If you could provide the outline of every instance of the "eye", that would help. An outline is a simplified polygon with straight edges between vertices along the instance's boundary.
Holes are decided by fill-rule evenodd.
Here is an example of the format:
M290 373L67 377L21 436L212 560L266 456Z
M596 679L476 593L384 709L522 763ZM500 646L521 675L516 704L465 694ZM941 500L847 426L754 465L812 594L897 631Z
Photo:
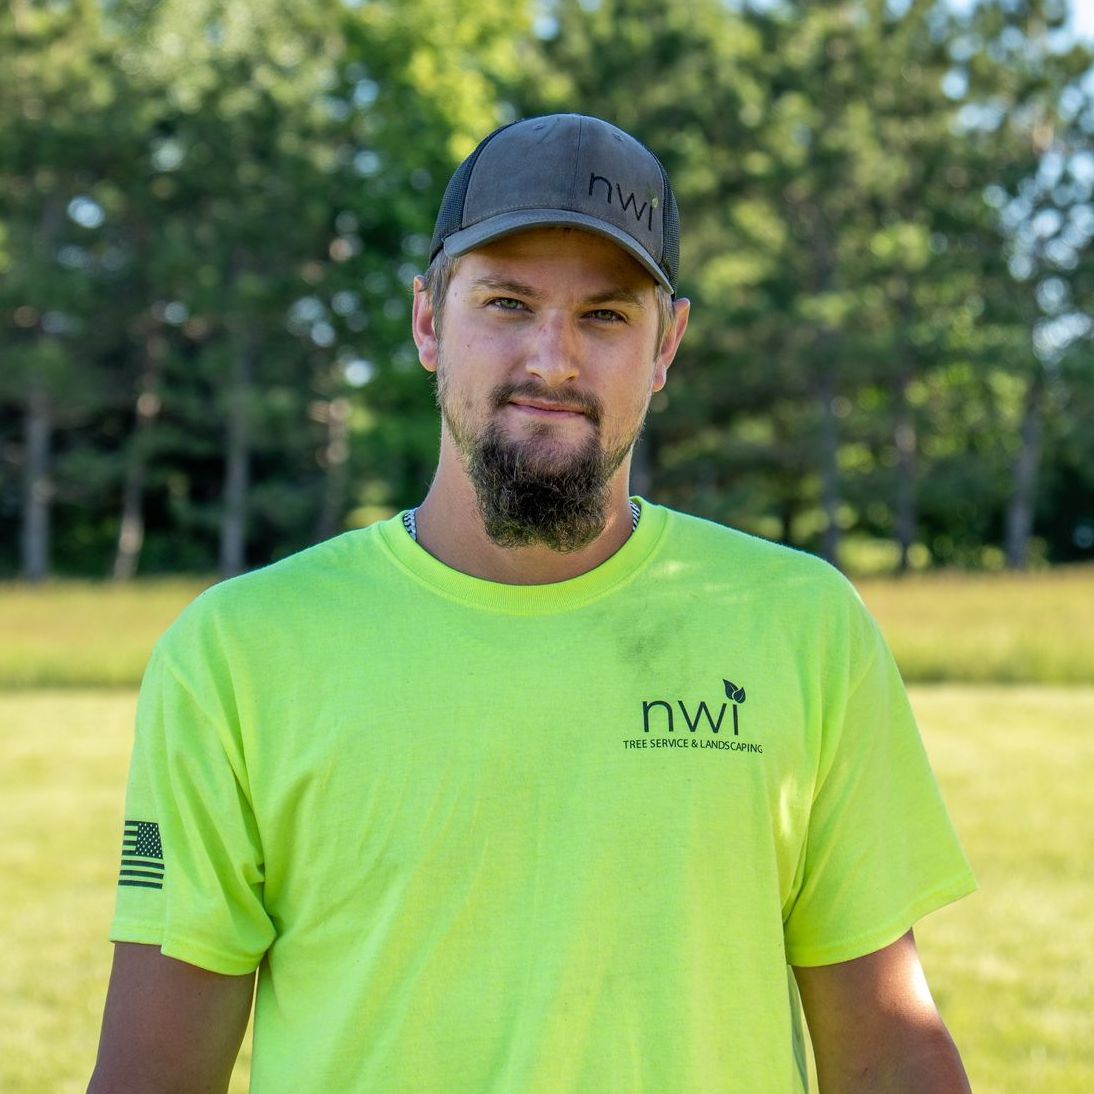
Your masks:
M517 311L522 310L526 307L523 302L515 298L503 297L490 298L487 302L487 306L504 311Z
M627 322L626 316L612 309L604 308L599 309L595 309L587 313L588 317L599 322L612 323L623 323Z

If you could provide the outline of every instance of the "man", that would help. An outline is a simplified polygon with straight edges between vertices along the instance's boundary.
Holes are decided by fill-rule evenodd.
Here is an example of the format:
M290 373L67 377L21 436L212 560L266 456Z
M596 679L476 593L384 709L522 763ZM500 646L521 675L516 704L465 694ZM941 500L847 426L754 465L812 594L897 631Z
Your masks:
M888 651L849 585L819 560L628 497L629 460L652 393L661 389L688 322L688 301L676 299L677 207L660 162L633 138L597 119L566 115L522 121L491 134L454 175L439 216L428 276L415 284L413 331L424 369L436 373L442 428L438 472L420 508L209 590L158 644L142 688L113 940L118 943L92 1091L223 1090L239 1045L258 972L252 1076L254 1091L622 1092L791 1091L803 1089L799 991L825 1090L966 1091L964 1069L928 993L910 929L918 917L972 889Z

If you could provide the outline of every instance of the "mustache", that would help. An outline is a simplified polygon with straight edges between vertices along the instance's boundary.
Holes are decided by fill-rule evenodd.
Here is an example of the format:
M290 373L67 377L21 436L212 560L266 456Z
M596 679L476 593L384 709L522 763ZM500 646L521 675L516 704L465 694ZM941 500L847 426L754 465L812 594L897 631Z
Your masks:
M515 397L523 398L570 407L576 407L596 425L600 424L603 412L601 401L594 395L574 389L553 390L547 389L532 381L504 383L495 388L492 394L495 409L501 409Z

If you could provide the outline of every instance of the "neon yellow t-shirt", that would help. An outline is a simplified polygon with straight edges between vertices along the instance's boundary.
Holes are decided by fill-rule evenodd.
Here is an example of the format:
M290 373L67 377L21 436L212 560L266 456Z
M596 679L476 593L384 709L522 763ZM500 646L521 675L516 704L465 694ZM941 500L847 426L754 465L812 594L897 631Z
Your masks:
M229 975L260 968L251 1087L255 1092L696 1092L801 1090L798 1006L786 966L832 963L872 952L897 939L919 917L975 887L935 786L897 672L876 628L845 579L817 559L643 502L639 528L609 561L571 582L508 587L451 571L416 545L397 519L348 534L206 592L159 642L142 688L127 805L126 857L111 938L159 945L166 955Z

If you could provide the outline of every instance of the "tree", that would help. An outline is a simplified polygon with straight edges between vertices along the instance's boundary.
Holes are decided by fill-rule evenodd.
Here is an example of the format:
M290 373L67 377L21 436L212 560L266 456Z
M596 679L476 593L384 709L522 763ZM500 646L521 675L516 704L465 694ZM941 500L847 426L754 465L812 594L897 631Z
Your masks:
M96 194L97 184L128 148L125 91L113 65L99 6L87 0L45 6L19 0L0 15L0 53L12 60L0 69L0 105L7 122L0 134L0 216L5 227L0 308L8 320L0 330L6 369L2 394L22 404L24 424L22 441L21 570L29 580L42 580L50 570L52 509L57 490L54 474L57 425L88 417L107 388L80 348L102 347L109 338L89 320L110 307L98 272L105 258L95 244L111 190ZM102 132L110 132L118 141L102 142Z
M732 7L698 4L669 10L638 0L581 4L555 4L542 50L555 81L532 72L525 94L535 107L569 106L615 117L661 151L678 186L684 224L684 292L695 300L692 329L665 397L655 402L650 432L653 475L672 501L810 547L837 561L844 530L893 537L902 569L920 537L953 562L952 542L962 534L964 500L945 493L949 464L936 460L935 398L974 400L1000 386L981 382L983 373L1016 368L997 354L1029 347L1036 311L1022 306L1003 253L1002 229L985 191L1036 170L1039 152L1029 133L1076 59L1037 46L1037 19L1052 33L1052 5L980 5L974 15L960 16L925 0L897 6L876 0ZM987 514L1000 510L1006 423L1003 415L986 441L966 428L955 442L961 452L987 461L979 480ZM987 126L977 121L1001 110L1014 122ZM1014 56L1028 47L1040 61L1017 65ZM977 543L998 533L991 523L976 528ZM948 416L955 428L969 416Z

